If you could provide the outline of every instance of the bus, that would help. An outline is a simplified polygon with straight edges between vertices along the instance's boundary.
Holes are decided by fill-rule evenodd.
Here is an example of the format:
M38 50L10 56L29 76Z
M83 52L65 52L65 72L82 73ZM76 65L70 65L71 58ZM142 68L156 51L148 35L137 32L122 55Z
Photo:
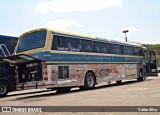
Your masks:
M14 50L18 40L18 37L9 36L1 35L0 36L0 57L9 56L13 54Z
M88 35L78 34L70 32L66 32L57 30L52 30L45 28L40 28L38 29L32 30L25 33L20 36L17 45L15 49L15 55L3 58L0 59L0 63L9 63L14 66L14 77L16 85L15 91L16 90L36 89L40 88L55 89L59 92L63 92L70 91L74 87L78 87L81 89L94 89L95 85L103 83L114 82L120 83L124 80L136 79L139 81L144 81L146 76L146 69L145 56L146 48L139 44L126 42L121 42L104 38L97 37ZM1 80L0 84L1 87L0 96L6 96L11 86L7 85L7 80Z
M9 56L13 55L14 50L18 40L18 37L8 36L4 35L0 35L0 58ZM7 85L6 83L11 84L10 85L11 87L9 88L11 91L16 89L16 86L13 73L14 69L15 68L11 67L9 63L4 63L2 64L0 63L0 88L3 87L4 87L4 85L4 84L2 81L4 81L6 78L7 80L7 82L5 82L5 86L6 84ZM0 90L0 94L4 95L5 93L4 94L2 93L7 91L2 91ZM2 85L1 83L3 83ZM6 90L8 90L7 88Z

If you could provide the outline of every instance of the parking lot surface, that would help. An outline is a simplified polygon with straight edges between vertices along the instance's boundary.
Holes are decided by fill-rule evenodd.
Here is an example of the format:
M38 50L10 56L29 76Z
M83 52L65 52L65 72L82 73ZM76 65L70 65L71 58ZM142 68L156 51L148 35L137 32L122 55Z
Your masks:
M100 86L96 87L94 90L82 91L81 91L77 88L72 89L69 93L57 94L56 91L48 90L44 89L32 90L18 91L9 93L7 97L3 98L0 99L0 106L126 106L156 106L160 106L160 76L158 77L149 77L147 81L142 82L138 82L135 80L128 81L124 81L122 84L118 85L115 83L107 84ZM85 113L81 113L77 112L75 113L71 111L72 114L86 114L88 115L93 114L97 114L97 112L90 113L90 112ZM64 114L63 111L62 113L53 113L59 115ZM151 114L155 114L159 115L158 114L157 111ZM110 114L119 114L115 112L113 113L107 113ZM121 114L128 114L123 112ZM152 113L148 112L146 114L150 114ZM140 112L137 111L138 115ZM48 114L53 114L51 113L45 113ZM42 114L46 114L44 113L39 113ZM69 114L70 113L65 113L65 114ZM101 114L105 114L103 113L98 113ZM145 113L143 112L141 114ZM129 113L132 114L134 113Z

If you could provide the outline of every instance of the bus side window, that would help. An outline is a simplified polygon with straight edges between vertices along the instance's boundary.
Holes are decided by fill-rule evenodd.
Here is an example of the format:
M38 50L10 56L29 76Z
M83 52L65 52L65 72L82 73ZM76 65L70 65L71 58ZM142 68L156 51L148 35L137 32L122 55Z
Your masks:
M110 44L108 43L106 43L106 51L107 49L106 53L110 53Z
M94 52L94 42L93 41L85 40L81 40L82 48L82 52Z
M134 47L134 55L142 56L142 49L137 47Z
M58 46L61 46L62 42L61 44L61 37L58 37Z
M121 54L121 50L120 45L114 44L112 44L110 48L111 48L111 53L116 54Z
M66 51L70 51L71 48L74 48L74 39L68 37L58 36L55 35L53 38L52 46L52 50L60 50L61 47L61 50Z
M96 53L99 53L100 51L100 49L97 45L96 47Z
M127 55L133 55L133 48L130 46L124 46L124 54Z
M72 38L67 37L63 37L61 41L62 43L62 47L67 48L68 48L68 51L70 51L70 48L74 48L74 39Z
M52 46L51 50L58 50L59 47L61 47L61 40L60 36L54 35L53 37Z
M95 42L95 52L98 53L107 53L109 51L108 46L108 44L107 43L99 42Z
M122 45L120 45L120 51L121 49L120 54L122 54L123 56L124 52L124 46Z
M75 48L79 50L77 51L82 51L82 48L81 39L75 39Z

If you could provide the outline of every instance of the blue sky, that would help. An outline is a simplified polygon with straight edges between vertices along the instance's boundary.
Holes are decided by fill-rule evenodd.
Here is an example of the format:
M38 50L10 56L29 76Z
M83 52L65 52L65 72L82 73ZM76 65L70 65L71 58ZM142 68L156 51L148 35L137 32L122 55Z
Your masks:
M130 33L127 33L128 41L150 44L160 44L160 0L3 0L0 4L0 34L5 35L18 36L27 31L32 29L44 27L52 28L86 34L93 35L100 37L110 38L116 40L124 41L124 34L121 34L122 30L128 29Z

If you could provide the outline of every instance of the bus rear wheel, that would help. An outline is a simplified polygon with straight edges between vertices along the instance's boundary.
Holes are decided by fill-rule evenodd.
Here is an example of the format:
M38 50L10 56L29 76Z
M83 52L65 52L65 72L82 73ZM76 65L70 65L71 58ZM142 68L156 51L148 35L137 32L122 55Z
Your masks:
M8 83L1 81L0 82L0 97L4 97L7 96L8 92Z
M87 89L85 90L94 89L96 83L95 76L92 74L94 73L88 72L85 77L84 84L85 85L79 88L82 90L84 90Z

